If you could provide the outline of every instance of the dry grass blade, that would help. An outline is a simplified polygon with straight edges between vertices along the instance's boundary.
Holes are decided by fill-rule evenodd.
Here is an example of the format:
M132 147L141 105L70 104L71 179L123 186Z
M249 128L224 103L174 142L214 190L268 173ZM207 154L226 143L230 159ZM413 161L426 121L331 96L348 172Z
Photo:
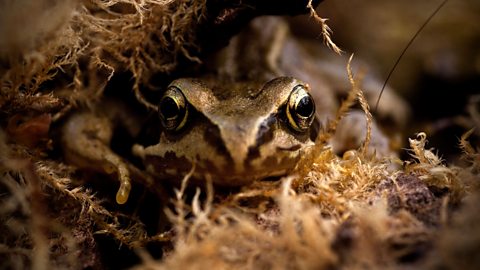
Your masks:
M349 59L347 66L347 70L349 81L351 85L353 90L352 92L356 93L359 102L363 111L364 111L366 119L366 137L361 149L363 156L366 156L371 138L372 126L373 121L373 117L370 111L369 105L364 95L362 90L360 89L359 85L361 85L362 78L364 77L364 74L359 74L360 79L355 80L353 74L351 67L351 63L353 58L353 53Z
M321 28L322 37L324 40L325 44L335 52L335 53L340 54L342 53L342 50L335 44L331 38L331 34L332 32L330 28L327 24L326 22L328 19L321 18L317 13L313 7L312 4L312 0L309 0L309 1L306 7L310 9L310 15L320 24Z

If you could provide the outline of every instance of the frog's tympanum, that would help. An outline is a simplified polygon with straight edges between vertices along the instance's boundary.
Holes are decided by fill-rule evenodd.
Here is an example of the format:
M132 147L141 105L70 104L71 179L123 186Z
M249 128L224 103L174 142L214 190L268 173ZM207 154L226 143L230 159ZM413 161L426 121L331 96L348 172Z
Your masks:
M233 84L223 83L214 79L179 79L172 82L164 94L159 105L159 117L161 121L162 129L158 144L145 147L138 145L134 146L134 153L143 159L148 170L155 175L174 177L184 176L195 166L193 178L202 179L209 175L214 183L224 185L242 185L256 179L282 175L293 168L305 149L312 145L318 132L318 123L313 123L315 119L315 106L306 84L291 77L279 77L263 84L247 83L238 83Z

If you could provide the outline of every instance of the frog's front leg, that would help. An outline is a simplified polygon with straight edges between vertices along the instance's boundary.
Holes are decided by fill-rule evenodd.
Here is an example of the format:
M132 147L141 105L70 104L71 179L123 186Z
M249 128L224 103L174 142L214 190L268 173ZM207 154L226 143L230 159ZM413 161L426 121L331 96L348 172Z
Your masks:
M90 112L85 112L76 114L69 118L62 131L62 143L65 157L68 162L81 168L109 174L116 172L120 182L120 186L116 196L116 200L118 204L123 204L127 201L131 188L130 174L128 169L128 165L123 160L123 159L111 150L109 145L112 137L113 129L111 121L106 116L100 116Z

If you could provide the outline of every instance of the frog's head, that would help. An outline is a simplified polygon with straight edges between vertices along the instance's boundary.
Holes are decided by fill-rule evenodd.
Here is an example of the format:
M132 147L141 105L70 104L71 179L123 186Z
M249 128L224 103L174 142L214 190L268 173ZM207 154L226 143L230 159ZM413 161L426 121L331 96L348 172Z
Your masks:
M283 175L294 168L302 153L313 144L318 132L318 123L315 119L315 106L307 85L291 77L279 77L264 84L242 83L222 83L217 81L204 79L179 79L172 82L161 98L158 110L162 129L158 144L138 149L134 152L143 157L148 170L158 175L166 175L174 177L182 177L195 165L194 178L204 178L209 173L214 183L225 185L241 185L256 179Z

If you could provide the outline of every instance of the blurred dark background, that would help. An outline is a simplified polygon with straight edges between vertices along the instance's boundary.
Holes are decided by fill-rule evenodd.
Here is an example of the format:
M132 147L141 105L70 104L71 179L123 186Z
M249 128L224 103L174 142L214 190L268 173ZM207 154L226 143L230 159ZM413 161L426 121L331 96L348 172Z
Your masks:
M429 142L428 146L437 149L439 154L448 161L456 162L461 151L458 146L459 138L469 129L477 127L470 139L472 143L478 145L480 130L480 52L480 0L465 0L461 1L449 0L421 32L404 55L389 81L390 85L411 104L412 114L409 124L404 132L405 137L413 137L416 132L426 131ZM329 19L328 24L333 31L333 39L347 54L354 53L356 58L366 62L369 66L368 72L373 72L380 80L385 80L390 70L403 49L432 13L443 2L438 0L419 1L373 0L368 1L352 0L326 0L318 6L317 11L321 17ZM306 18L294 18L292 22L294 31L298 34L316 38L320 37L319 30L312 24L305 23ZM409 147L405 138L403 147Z

